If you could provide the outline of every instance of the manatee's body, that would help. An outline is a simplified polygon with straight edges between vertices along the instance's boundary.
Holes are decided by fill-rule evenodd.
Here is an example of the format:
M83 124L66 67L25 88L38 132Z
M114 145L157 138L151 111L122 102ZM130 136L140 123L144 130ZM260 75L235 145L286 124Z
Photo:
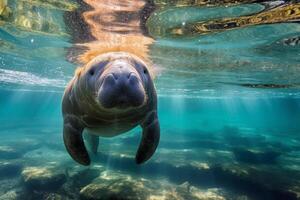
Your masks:
M92 150L96 153L98 144L98 136L109 137L115 136L126 132L139 125L142 127L143 131L142 139L136 155L136 163L142 163L149 159L155 151L159 141L160 130L157 115L157 100L156 93L153 82L145 63L136 56L122 52L113 52L98 56L85 66L78 71L67 87L64 94L62 105L62 109L64 121L63 133L65 146L72 158L81 164L86 165L90 165L90 159L83 141L82 134L85 128L90 135L90 141L92 144Z

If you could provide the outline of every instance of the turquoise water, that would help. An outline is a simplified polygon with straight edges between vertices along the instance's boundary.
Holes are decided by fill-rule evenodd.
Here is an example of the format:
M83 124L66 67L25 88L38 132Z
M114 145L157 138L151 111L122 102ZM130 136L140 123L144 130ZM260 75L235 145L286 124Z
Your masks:
M80 1L67 1L63 3L56 1L0 1L0 8L7 8L0 12L0 186L0 199L182 199L300 199L300 42L299 5L298 1L288 2L220 2L155 1L146 6L154 6L144 23L146 29L145 34L155 40L149 47L149 56L153 63L157 75L155 80L158 96L158 112L161 128L161 140L153 157L144 165L136 165L134 159L141 135L141 128L136 128L125 134L111 138L101 138L97 156L91 154L93 164L87 167L81 166L71 159L64 147L62 136L61 100L65 86L72 77L78 64L73 60L83 52L77 49L75 44L89 42L88 33L70 25L67 17L77 12L81 14L88 7ZM295 9L290 15L275 14L289 6ZM81 37L75 37L77 32L82 33Z

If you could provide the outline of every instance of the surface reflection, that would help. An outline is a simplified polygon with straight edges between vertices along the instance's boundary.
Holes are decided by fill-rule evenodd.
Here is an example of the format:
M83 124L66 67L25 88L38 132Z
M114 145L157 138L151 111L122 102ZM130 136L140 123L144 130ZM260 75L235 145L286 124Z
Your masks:
M34 0L27 1L9 0L11 1L4 0L0 0L0 25L4 26L8 26L10 25L21 29L21 30L40 33L45 34L54 34L59 35L64 34L64 29L62 24L57 21L57 13L55 13L55 10L60 11L70 11L76 9L76 4L69 1L60 1L56 0L52 1L48 1Z
M205 22L198 22L191 24L184 25L183 27L171 29L170 32L172 34L179 35L200 34L204 34L212 32L222 31L236 28L240 28L248 26L266 24L278 23L285 22L291 22L296 21L300 19L300 3L292 3L285 5L268 10L260 12L260 13L248 16L244 16L235 18L230 18Z
M1 0L0 5L0 37L2 70L0 77L0 81L8 85L14 84L26 87L39 88L40 83L35 82L32 77L41 77L47 80L57 81L63 84L52 86L52 89L61 91L70 78L78 65L83 65L97 55L111 51L126 51L137 55L150 63L154 70L154 75L158 70L160 76L155 81L160 95L181 95L192 97L207 95L218 95L222 96L225 89L235 93L249 93L248 88L262 88L260 87L230 87L244 85L253 85L257 84L267 86L289 85L293 87L262 87L278 91L270 93L283 95L290 94L300 95L297 90L299 83L300 24L298 23L300 5L298 1L264 1L240 0L236 1L226 0L222 1L208 0L191 1L187 0L174 0L170 1L162 0L136 0L132 1L120 0L115 1L81 0L72 1L40 0L21 1L17 0ZM6 74L9 69L11 73L19 73L26 72L28 77L19 82L14 79L8 79Z
M85 38L89 38L89 42L85 40L81 41L77 38L77 42L74 47L75 53L73 52L69 55L74 55L75 60L81 63L86 63L96 56L103 53L117 51L125 51L139 56L145 60L148 60L148 46L153 43L153 39L147 36L147 31L145 27L145 23L150 14L153 9L153 5L142 0L127 1L122 0L112 1L108 0L104 1L87 0L80 2L85 8L85 9L81 11L82 24L67 23L74 26L69 29L73 30L72 35L76 37L76 31L85 27L82 31L90 35L85 34ZM74 15L74 13L70 13L66 17L67 20L78 15Z

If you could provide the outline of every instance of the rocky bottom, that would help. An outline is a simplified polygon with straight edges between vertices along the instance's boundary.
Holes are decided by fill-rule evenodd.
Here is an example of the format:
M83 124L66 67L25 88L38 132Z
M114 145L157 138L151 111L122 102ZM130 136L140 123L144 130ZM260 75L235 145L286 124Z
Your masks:
M0 149L0 199L40 200L81 199L85 200L104 199L177 200L199 200L203 199L213 200L234 199L238 200L263 199L279 199L292 200L300 199L299 149L297 145L292 148L287 148L277 143L263 142L261 146L268 146L267 150L263 150L257 141L255 148L246 144L242 145L243 138L226 137L228 146L224 145L224 138L210 138L209 134L200 141L185 141L186 146L181 143L175 144L162 140L160 147L154 157L144 165L139 166L134 163L134 153L136 149L135 141L139 139L131 135L108 142L102 142L97 156L92 156L93 164L88 167L81 166L74 162L66 152L59 134L50 134L46 141L43 135L22 135L23 140L18 140L8 137L3 137ZM233 142L238 139L238 145L231 146L229 141Z

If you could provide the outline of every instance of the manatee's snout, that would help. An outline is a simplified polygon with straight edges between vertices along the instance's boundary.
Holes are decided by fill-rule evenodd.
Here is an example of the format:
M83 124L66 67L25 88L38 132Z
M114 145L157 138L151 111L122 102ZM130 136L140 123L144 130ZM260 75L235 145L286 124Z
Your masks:
M125 109L131 107L138 107L144 104L145 98L145 91L141 80L137 72L134 67L126 63L118 62L110 66L102 75L103 80L100 86L98 97L100 104L105 108L112 108Z

